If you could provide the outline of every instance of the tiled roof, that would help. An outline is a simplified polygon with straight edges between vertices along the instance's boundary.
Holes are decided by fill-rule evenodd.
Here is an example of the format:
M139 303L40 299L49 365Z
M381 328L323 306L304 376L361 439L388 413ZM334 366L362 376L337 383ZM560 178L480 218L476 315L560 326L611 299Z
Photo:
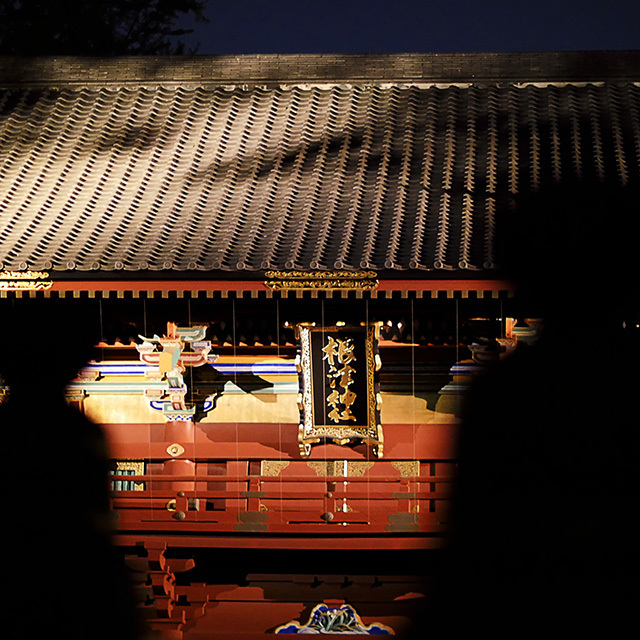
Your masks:
M222 59L81 61L71 60L0 61L0 259L3 269L189 271L260 271L268 269L484 270L493 268L496 212L502 198L568 177L612 178L624 184L640 177L640 84L640 56L624 53L591 58L591 77L572 55L394 56L270 56Z

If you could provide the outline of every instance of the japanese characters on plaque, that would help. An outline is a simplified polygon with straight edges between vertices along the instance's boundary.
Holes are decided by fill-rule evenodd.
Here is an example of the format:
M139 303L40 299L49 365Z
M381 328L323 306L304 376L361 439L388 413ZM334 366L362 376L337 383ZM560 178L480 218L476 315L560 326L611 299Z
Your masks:
M358 327L330 326L321 327L308 324L298 324L296 328L298 340L298 355L296 361L299 377L298 405L300 410L299 441L301 455L306 457L310 454L312 445L327 441L342 445L362 442L373 446L374 455L382 458L383 440L382 427L380 423L380 401L378 377L380 362L377 345L379 336L379 324Z

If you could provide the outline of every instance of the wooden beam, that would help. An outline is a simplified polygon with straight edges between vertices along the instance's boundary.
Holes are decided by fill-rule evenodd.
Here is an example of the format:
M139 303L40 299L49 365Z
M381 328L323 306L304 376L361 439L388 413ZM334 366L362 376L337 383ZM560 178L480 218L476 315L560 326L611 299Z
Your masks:
M264 536L260 534L224 535L172 535L168 533L117 533L115 537L116 544L124 546L136 546L156 538L168 547L213 548L294 549L339 550L373 550L390 549L407 550L438 549L443 547L443 539L425 535L397 536L382 535L376 536L346 536L342 527L339 533L334 537L318 537L307 535L303 537L271 536Z
M192 296L203 290L209 296L214 292L250 292L251 297L256 297L262 293L269 297L273 295L263 280L100 280L63 280L54 281L49 291L55 291L62 297L65 292L78 292L83 291L108 293L129 291L136 292L174 292L179 295L189 292ZM466 297L469 291L480 292L490 292L495 295L500 292L513 293L515 286L508 281L488 279L470 280L399 280L389 279L379 281L378 287L370 292L373 298L376 292L386 292L382 295L388 296L395 291L401 292L405 295L410 292L414 292L421 297L427 292L436 293L440 291L457 292ZM326 290L327 297L331 297L331 290Z

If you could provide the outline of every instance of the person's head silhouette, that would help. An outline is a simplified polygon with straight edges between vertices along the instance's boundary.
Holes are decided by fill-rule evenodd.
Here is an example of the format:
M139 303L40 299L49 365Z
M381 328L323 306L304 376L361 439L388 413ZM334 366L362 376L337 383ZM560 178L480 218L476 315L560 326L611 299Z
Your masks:
M64 386L70 382L93 355L93 345L96 339L92 334L93 326L86 317L78 317L58 304L40 306L22 305L17 301L12 306L3 310L0 322L0 374L10 391L9 398L29 394L33 397L45 397L61 396Z

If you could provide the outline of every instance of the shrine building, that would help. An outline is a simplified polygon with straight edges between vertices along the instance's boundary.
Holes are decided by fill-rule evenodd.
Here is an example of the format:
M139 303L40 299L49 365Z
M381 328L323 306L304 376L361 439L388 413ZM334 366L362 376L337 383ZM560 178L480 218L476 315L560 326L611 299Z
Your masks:
M49 342L71 340L80 328L91 336L94 356L65 388L66 401L102 429L108 446L115 545L126 564L146 625L157 638L258 638L311 631L410 636L433 592L447 537L465 392L478 374L519 347L536 343L546 308L499 263L500 224L519 214L518 199L570 182L635 187L640 177L640 52L515 54L271 55L176 58L0 58L0 319L19 311L42 321L39 335L3 335L3 339L38 343L37 384L47 384ZM67 335L46 335L49 313L68 318ZM67 460L51 482L74 487L74 460ZM3 384L0 399L9 405L12 385Z

